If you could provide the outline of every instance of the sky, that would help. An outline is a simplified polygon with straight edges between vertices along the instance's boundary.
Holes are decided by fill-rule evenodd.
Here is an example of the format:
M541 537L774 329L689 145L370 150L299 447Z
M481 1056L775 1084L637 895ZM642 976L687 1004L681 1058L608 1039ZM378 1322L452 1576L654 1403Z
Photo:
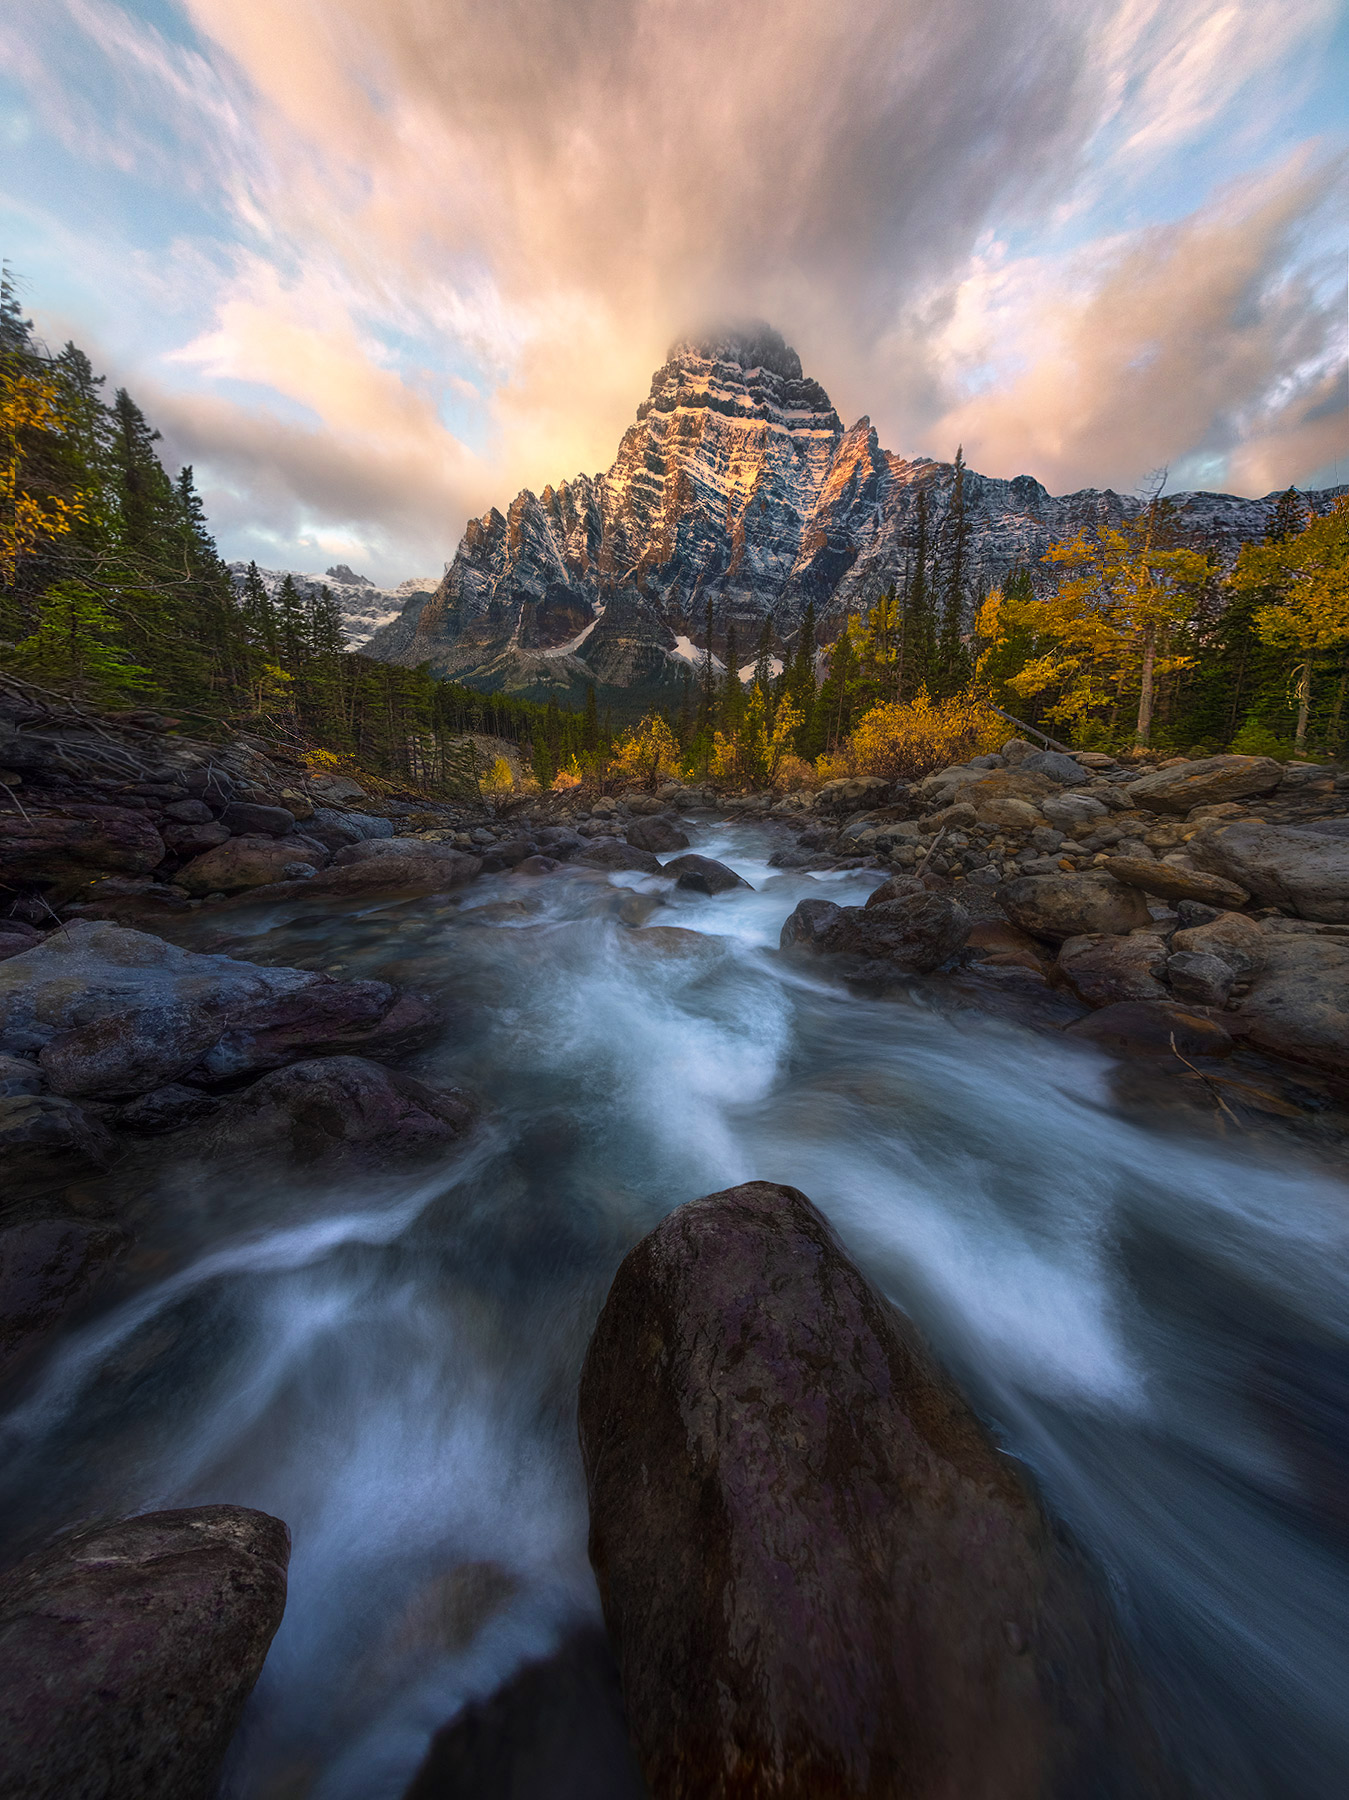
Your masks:
M890 451L965 460L987 475L1033 474L1055 492L1105 485L1133 492L1164 466L1169 484L1251 494L1349 479L1349 0L536 0L0 0L0 251L18 277L24 309L53 348L73 337L161 428L166 463L192 462L224 555L309 570L342 561L384 583L441 571L470 517L546 483L607 468L671 339L720 320L763 317L783 332L849 424L866 412Z

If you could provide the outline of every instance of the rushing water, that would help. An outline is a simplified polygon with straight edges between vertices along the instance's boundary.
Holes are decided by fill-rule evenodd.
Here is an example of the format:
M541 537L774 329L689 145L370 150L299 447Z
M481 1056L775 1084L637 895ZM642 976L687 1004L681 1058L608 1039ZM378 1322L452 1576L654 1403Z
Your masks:
M488 1101L487 1123L441 1170L327 1190L256 1167L223 1175L161 1161L127 1189L140 1243L126 1298L65 1343L0 1430L0 1506L11 1537L84 1515L225 1500L266 1508L293 1530L290 1602L233 1757L228 1791L247 1800L374 1800L400 1794L434 1727L598 1607L585 1553L585 1501L573 1426L576 1376L593 1319L623 1252L681 1200L752 1177L790 1182L818 1202L872 1278L915 1315L983 1411L1108 1571L1176 1753L1213 1800L1339 1800L1349 1753L1349 1191L1309 1149L1272 1135L1216 1136L1192 1119L1119 1105L1108 1060L1045 1031L934 1005L930 991L864 996L773 954L782 920L806 891L857 902L876 876L774 874L762 832L721 826L697 845L744 872L756 889L705 900L632 875L491 878L452 903L416 901L346 911L239 914L239 954L397 980L439 996L448 1026L417 1072L473 1088Z

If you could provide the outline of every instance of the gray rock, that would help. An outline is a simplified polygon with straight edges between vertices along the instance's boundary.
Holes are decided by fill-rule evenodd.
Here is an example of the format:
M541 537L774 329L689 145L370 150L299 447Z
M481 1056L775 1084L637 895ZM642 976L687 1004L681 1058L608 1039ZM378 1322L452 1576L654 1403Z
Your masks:
M1073 786L1090 780L1090 772L1072 757L1061 752L1041 749L1019 759L1016 765L1019 774L1039 774L1062 786Z
M1317 934L1267 934L1264 961L1246 997L1239 1004L1235 1013L1249 1041L1268 1053L1342 1074L1349 1065L1349 943Z
M25 814L0 813L0 868L6 886L17 882L72 891L98 873L146 874L164 861L165 843L146 814L131 809L93 804L69 804L56 811L41 811L29 802Z
M1261 901L1308 919L1342 923L1349 922L1349 841L1341 835L1318 831L1313 824L1297 829L1241 822L1205 831L1189 841L1192 860L1234 882Z
M1150 922L1147 904L1139 890L1121 885L1109 875L1094 872L1078 873L1060 872L1022 876L997 891L997 899L1010 920L1033 935L1061 942L1076 936L1119 935Z
M46 1085L45 1078L38 1064L25 1058L4 1054L0 1058L0 1098L6 1098L41 1093Z
M591 840L587 848L571 858L574 865L603 869L615 872L632 871L650 874L661 874L661 865L654 854L614 838L610 839Z
M844 909L837 904L822 898L808 898L801 901L784 923L780 936L780 946L783 950L799 947L821 949L821 940Z
M116 1224L65 1217L24 1219L0 1229L0 1373L7 1378L19 1371L73 1311L83 1304L111 1272L131 1242L130 1234ZM3 1633L0 1629L0 1668L4 1664ZM0 1781L0 1792L11 1792ZM5 1753L0 1746L0 1768Z
M1181 914L1182 927L1174 933L1171 942L1173 953L1216 956L1230 967L1238 977L1254 975L1263 965L1269 936L1254 920L1235 912L1219 912L1200 924L1188 924L1183 908Z
M816 796L816 806L823 811L851 812L883 804L888 796L890 783L878 777L859 777L834 780L823 785Z
M1079 824L1102 819L1108 816L1109 808L1090 795L1070 792L1065 794L1047 796L1040 804L1040 809L1050 824L1066 831Z
M165 805L164 812L167 819L182 825L207 825L212 823L214 816L209 806L199 799L185 798Z
M678 886L687 890L715 896L741 887L748 888L752 886L729 867L715 860L694 854L688 854L673 859L664 866L664 874L675 877Z
M1246 888L1218 874L1150 857L1138 858L1116 854L1110 856L1103 866L1108 874L1125 885L1136 888L1173 903L1188 901L1225 909L1243 906L1251 898Z
M49 1175L55 1178L106 1166L114 1159L114 1145L106 1130L70 1100L29 1087L27 1091L13 1092L0 1099L0 1156L7 1178L18 1182ZM37 1070L40 1083L45 1084L45 1071ZM9 1065L18 1059L4 1057L4 1062Z
M117 1127L141 1134L154 1135L170 1131L216 1113L222 1103L219 1099L198 1089L171 1082L119 1107L116 1116Z
M370 839L390 838L395 834L392 820L365 813L341 811L331 807L317 806L305 823L306 835L313 838L334 852L350 844Z
M284 879L283 871L291 862L304 861L317 868L327 864L329 854L321 845L311 843L297 835L286 836L235 836L194 858L178 871L174 881L192 896L203 897L214 892L231 893L257 886L266 886Z
M849 958L864 966L857 972L868 974L890 969L922 974L938 968L961 948L969 935L970 919L958 903L904 879L905 893L879 900L873 895L865 907L841 907L825 900L808 899L800 902L783 926L779 945Z
M1177 764L1173 767L1155 770L1128 785L1126 792L1135 805L1156 811L1184 814L1196 806L1218 804L1273 792L1282 778L1283 766L1269 757L1222 755Z
M1089 1006L1098 1007L1129 1000L1165 1000L1167 993L1161 977L1167 966L1167 950L1164 940L1148 932L1121 936L1076 936L1064 941L1059 953L1057 968L1072 988Z
M221 812L220 821L232 835L283 837L295 830L296 817L286 808L243 801L232 801Z
M22 1800L212 1800L230 1738L259 1673L285 1604L289 1535L281 1521L239 1506L206 1506L85 1527L63 1536L0 1576L0 1790Z
M1166 962L1167 979L1175 995L1183 1001L1221 1009L1228 1002L1235 980L1236 972L1231 965L1214 954L1183 950L1170 955Z
M640 818L627 829L626 837L630 846L649 852L665 852L687 848L689 841L687 834L669 818L658 816Z

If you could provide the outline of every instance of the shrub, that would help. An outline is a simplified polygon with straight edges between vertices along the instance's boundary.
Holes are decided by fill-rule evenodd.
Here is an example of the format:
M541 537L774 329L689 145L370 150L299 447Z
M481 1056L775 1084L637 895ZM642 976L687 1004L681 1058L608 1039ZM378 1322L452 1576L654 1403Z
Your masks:
M503 798L513 792L515 784L510 764L504 756L498 756L486 774L481 778L480 787L485 798L491 799Z
M1231 751L1240 754L1272 757L1279 760L1289 760L1293 747L1289 740L1281 738L1253 714L1249 714L1229 745Z
M1005 737L1006 723L970 691L934 703L922 689L908 705L885 703L871 709L859 722L847 744L844 759L848 766L842 773L883 776L887 779L915 778L980 753L996 750Z

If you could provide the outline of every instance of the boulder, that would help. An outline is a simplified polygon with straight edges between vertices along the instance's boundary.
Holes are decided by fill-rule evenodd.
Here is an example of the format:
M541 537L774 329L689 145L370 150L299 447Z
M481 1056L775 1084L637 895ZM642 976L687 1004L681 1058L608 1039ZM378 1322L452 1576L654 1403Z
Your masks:
M469 1096L457 1089L439 1091L415 1079L356 1056L331 1056L296 1063L268 1074L225 1102L211 1126L194 1144L207 1157L238 1149L288 1157L308 1168L335 1161L366 1160L379 1167L442 1155L471 1129L479 1110Z
M1227 802L1272 793L1284 774L1280 763L1268 757L1231 754L1175 763L1153 771L1128 784L1126 792L1136 805L1150 810L1184 814L1197 806Z
M972 924L966 946L974 962L981 966L1020 968L1032 974L1043 976L1047 973L1044 945L1008 922L982 918Z
M17 921L4 920L0 924L0 961L6 960L11 956L23 953L32 948L41 936L32 927L21 927Z
M537 876L552 873L565 865L550 855L536 854L528 857L515 865L513 873L518 875Z
M890 784L880 777L855 777L834 780L824 784L817 793L816 804L820 809L828 811L851 812L884 804L889 792Z
M976 816L979 822L1004 830L1029 831L1044 822L1044 815L1037 806L1028 800L1009 796L1001 799L982 799L976 808Z
M585 846L585 840L576 832L567 827L555 826L542 828L534 833L535 841L541 850L550 857L564 862L575 856Z
M1070 792L1046 797L1040 804L1040 810L1049 822L1062 831L1068 831L1078 824L1096 822L1108 816L1109 808L1099 800L1088 794Z
M120 1128L144 1135L155 1135L170 1131L213 1114L220 1108L220 1099L200 1090L177 1083L170 1083L153 1090L119 1107L116 1114L116 1124Z
M221 810L220 821L231 835L282 837L294 832L296 824L295 815L284 807L241 801L232 801Z
M1031 774L1041 775L1060 786L1072 786L1090 780L1090 773L1073 757L1065 753L1049 750L1039 750L1020 758L1016 764L1017 773L1022 775Z
M515 867L536 854L537 846L531 838L517 837L504 840L484 849L482 868L485 873L501 872Z
M223 825L213 822L166 825L162 835L167 848L177 856L191 859L201 855L228 841L230 833Z
M268 835L234 836L196 857L179 869L174 881L191 895L201 897L211 893L231 893L257 886L269 885L286 878L284 872L289 864L301 861L315 868L322 868L329 860L326 848L295 835L284 838Z
M167 803L163 809L166 818L176 824L189 825L203 825L213 823L214 816L209 806L198 798L184 798Z
M183 950L150 935L109 924L80 921L50 935L39 948L0 964L0 1050L37 1056L52 1090L66 1096L134 1097L191 1075L194 1080L217 1082L278 1066L302 1056L366 1052L396 1055L425 1040L435 1021L428 1003L377 981L346 982L308 971L269 967Z
M282 1522L245 1507L219 1505L150 1514L70 1531L0 1576L0 1792L29 1800L212 1800L225 1752L282 1618L290 1537Z
M1090 1006L1100 1007L1124 1000L1165 1000L1168 994L1161 978L1167 964L1167 949L1163 939L1152 933L1142 932L1124 936L1080 936L1067 939L1060 950L1056 967L1072 989Z
M1262 967L1269 936L1257 922L1239 913L1221 912L1203 923L1178 929L1172 936L1171 947L1174 953L1191 953L1217 956L1232 968L1238 977L1252 975Z
M106 871L135 875L147 873L165 859L165 843L145 812L111 806L72 804L55 813L39 812L28 806L28 818L15 813L0 813L0 885L72 886L88 880L91 874Z
M661 874L661 866L656 856L649 851L632 846L617 838L604 838L590 841L586 848L572 858L574 865L603 869L613 872L633 871L649 874Z
M957 903L914 882L902 880L906 892L878 901L879 888L864 907L843 907L822 899L803 899L784 924L780 938L781 949L799 948L858 959L867 965L865 973L878 973L888 968L923 974L937 968L963 946L970 929L969 915Z
M626 835L630 846L649 852L665 852L687 848L689 841L688 835L670 819L658 815L639 819L628 828Z
M392 820L365 813L340 811L335 808L320 806L314 808L305 823L305 834L334 852L350 844L370 839L391 838L394 832Z
M897 874L889 877L878 885L867 898L865 904L867 908L884 904L888 901L925 891L921 880L913 876Z
M784 923L780 936L780 948L785 950L797 947L816 949L821 947L820 940L844 909L836 903L820 898L808 898L801 901Z
M1083 873L1037 874L1018 878L997 890L996 899L1013 923L1035 936L1061 942L1078 935L1120 935L1149 922L1150 915L1141 891L1121 884L1108 874L1091 871Z
M1044 1515L1018 1464L998 1448L901 1316L864 1279L804 1194L759 1181L680 1206L629 1254L616 1275L587 1352L579 1394L579 1429L590 1500L590 1549L639 1762L653 1795L789 1800L998 1796L998 1800L1059 1800L1110 1790L1148 1750L1120 1652L1098 1589Z
M1269 933L1266 938L1263 963L1248 993L1237 1006L1236 1017L1247 1040L1270 1054L1320 1067L1342 1075L1349 1066L1349 941L1313 934Z
M116 1224L65 1217L23 1219L0 1229L0 1374L9 1377L41 1346L71 1312L83 1303L112 1270L131 1242L130 1234ZM0 1782L0 1792L10 1792Z
M38 1064L28 1059L6 1054L0 1054L0 1098L41 1093L46 1087L45 1078Z
M430 844L413 839L392 839L387 844L399 847L395 853L374 855L343 863L344 852L339 852L334 865L314 876L307 888L312 893L357 894L389 889L405 892L443 893L472 881L483 871L483 859L441 844ZM365 842L348 848L366 850L377 848L376 842Z
M105 1129L68 1099L40 1091L47 1081L46 1072L26 1061L21 1066L32 1070L38 1085L27 1084L27 1091L12 1091L0 1100L0 1159L7 1178L29 1180L36 1176L68 1177L95 1168L105 1167L114 1159L114 1144ZM4 1057L5 1065L17 1063L19 1059Z
M1262 902L1304 918L1337 923L1349 923L1349 838L1311 824L1296 829L1253 822L1239 822L1206 830L1189 841L1193 861L1239 885Z
M437 1732L404 1800L564 1800L645 1800L648 1794L630 1744L616 1666L603 1631L592 1628L574 1633L546 1660L529 1664L487 1700L471 1702L457 1718Z
M1197 869L1143 857L1112 855L1100 866L1114 879L1127 886L1152 894L1170 902L1189 901L1226 909L1245 905L1251 896L1245 888L1221 876Z
M674 876L679 887L708 895L717 895L741 887L750 888L750 884L726 865L718 861L695 854L687 854L673 859L664 866L663 874Z
M1233 1037L1215 1020L1166 1001L1122 1001L1107 1006L1066 1027L1068 1032L1119 1054L1195 1057L1224 1057L1234 1049Z
M1237 975L1231 965L1215 954L1182 950L1168 956L1166 963L1166 978L1175 996L1186 1003L1222 1009L1229 999Z

